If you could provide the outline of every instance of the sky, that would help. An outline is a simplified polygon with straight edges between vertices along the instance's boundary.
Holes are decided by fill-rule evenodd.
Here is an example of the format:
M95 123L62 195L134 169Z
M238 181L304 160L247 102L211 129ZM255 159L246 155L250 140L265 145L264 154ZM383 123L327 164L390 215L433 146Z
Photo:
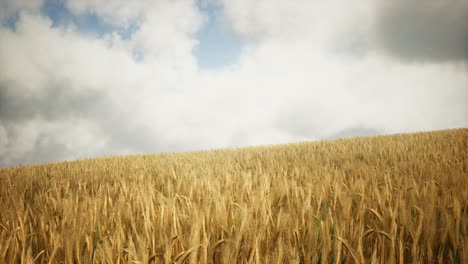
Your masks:
M376 135L468 127L468 0L364 0L360 1L340 0L319 1L307 0L284 1L280 0L156 0L152 1L100 0L0 0L0 167L116 155L187 151L319 140L346 137Z

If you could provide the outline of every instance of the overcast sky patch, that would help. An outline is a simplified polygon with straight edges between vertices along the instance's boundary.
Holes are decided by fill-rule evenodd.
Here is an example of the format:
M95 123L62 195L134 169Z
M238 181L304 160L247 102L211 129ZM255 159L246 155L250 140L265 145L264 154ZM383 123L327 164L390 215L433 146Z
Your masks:
M468 62L468 2L459 0L448 0L444 1L432 0L418 1L420 0L394 0L390 1L381 1L377 10L377 19L373 30L378 43L382 49L399 58L408 61L428 63L436 61L439 62Z

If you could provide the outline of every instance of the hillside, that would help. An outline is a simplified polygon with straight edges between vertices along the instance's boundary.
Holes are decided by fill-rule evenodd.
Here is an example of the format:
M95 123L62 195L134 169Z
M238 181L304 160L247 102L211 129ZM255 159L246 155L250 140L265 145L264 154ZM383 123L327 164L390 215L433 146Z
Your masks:
M0 263L173 263L329 263L468 263L468 128L442 131L363 138L357 138L263 147L186 153L126 156L0 169Z

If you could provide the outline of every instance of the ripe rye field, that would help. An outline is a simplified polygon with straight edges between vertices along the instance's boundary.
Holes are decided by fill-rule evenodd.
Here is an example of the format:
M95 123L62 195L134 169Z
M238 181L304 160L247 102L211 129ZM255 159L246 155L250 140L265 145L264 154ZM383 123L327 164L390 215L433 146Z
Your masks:
M0 263L371 263L468 263L468 128L435 132L349 139L230 150L219 150L203 152L115 157L5 169L0 169Z

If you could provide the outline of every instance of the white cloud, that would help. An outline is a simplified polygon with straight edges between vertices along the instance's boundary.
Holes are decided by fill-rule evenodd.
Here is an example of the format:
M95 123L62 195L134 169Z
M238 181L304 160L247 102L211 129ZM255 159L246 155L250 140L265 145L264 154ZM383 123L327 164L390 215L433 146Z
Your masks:
M0 32L0 165L113 154L188 150L287 142L325 138L347 131L359 134L359 129L386 133L468 126L468 97L466 69L450 62L430 61L423 64L409 64L371 46L375 45L372 34L375 7L365 0L358 5L337 0L318 4L312 1L223 1L227 23L234 31L248 39L237 64L215 70L200 70L192 53L197 41L194 35L204 19L192 1L133 2L127 5L122 1L115 1L107 7L100 1L70 1L69 6L77 13L91 11L115 24L125 25L136 19L141 25L128 41L110 33L99 40L71 28L51 28L51 21L35 12L22 11L15 32L2 28ZM132 55L136 48L144 52L144 59L136 62Z
M224 13L235 31L240 34L248 37L257 41L282 38L288 41L310 41L316 47L327 45L337 37L344 33L352 27L353 31L364 30L371 18L372 7L368 1L353 2L340 0L320 1L299 0L295 1L267 0L252 1L246 0L231 1L227 0L221 0L224 7Z

